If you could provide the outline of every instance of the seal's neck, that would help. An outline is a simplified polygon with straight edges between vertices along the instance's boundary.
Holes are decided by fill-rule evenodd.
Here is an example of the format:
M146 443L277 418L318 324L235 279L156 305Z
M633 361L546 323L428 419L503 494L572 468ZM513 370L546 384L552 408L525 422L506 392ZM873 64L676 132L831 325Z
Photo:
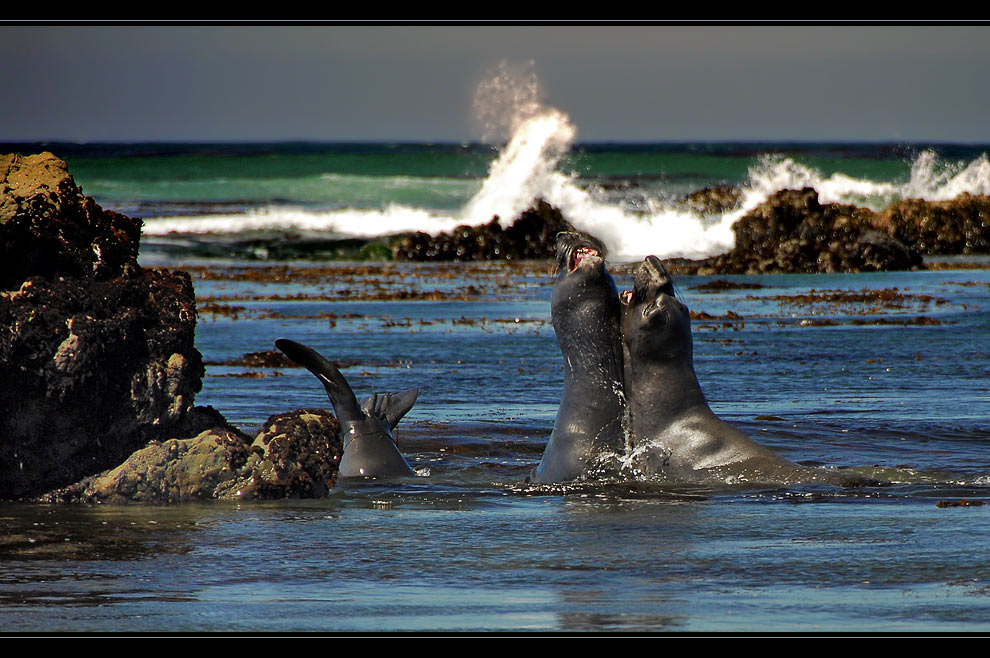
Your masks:
M647 435L687 414L712 414L690 360L680 360L662 363L658 363L641 360L632 362L627 356L625 372L627 397L634 409L633 422L637 433Z
M607 277L595 285L557 284L554 289L551 306L552 322L564 360L565 381L568 386L589 387L612 387L617 381L620 388L623 380L623 355L622 340L619 325L619 307L618 296L611 278Z
M572 334L559 342L564 357L565 371L568 376L579 378L593 378L604 377L621 380L623 376L623 358L618 330L606 325L595 328L593 332L586 331L580 335Z

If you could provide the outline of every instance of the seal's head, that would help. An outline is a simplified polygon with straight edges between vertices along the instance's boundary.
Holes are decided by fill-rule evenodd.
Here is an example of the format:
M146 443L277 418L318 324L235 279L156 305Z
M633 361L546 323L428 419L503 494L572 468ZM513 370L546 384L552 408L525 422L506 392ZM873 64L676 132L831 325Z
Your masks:
M557 234L556 251L556 257L552 272L560 277L579 272L578 267L595 269L603 268L606 251L605 245L598 239L588 234L575 232L562 232ZM582 269L581 272L588 272L592 270Z
M553 271L556 275L551 301L551 313L554 326L562 346L572 338L590 333L602 334L602 325L613 326L617 334L619 313L615 283L605 266L605 247L603 243L590 235L574 232L562 232L557 235L557 251Z
M672 279L660 260L654 256L648 256L635 272L633 289L625 291L620 296L622 311L621 327L623 339L630 354L636 357L666 362L685 359L690 361L693 352L689 309L676 298Z

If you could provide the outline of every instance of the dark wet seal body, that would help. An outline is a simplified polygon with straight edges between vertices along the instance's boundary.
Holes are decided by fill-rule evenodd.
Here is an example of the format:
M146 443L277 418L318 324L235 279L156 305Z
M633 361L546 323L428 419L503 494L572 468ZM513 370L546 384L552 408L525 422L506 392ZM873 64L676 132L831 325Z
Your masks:
M604 264L605 246L593 237L577 233L560 233L557 242L556 276L551 299L551 319L564 359L564 384L561 402L551 435L539 466L532 472L531 481L538 483L564 482L588 475L602 456L621 453L625 443L623 425L624 415L622 346L619 326L620 308L617 289Z
M689 309L676 298L672 280L658 258L651 256L636 270L633 290L623 293L621 323L625 368L625 389L629 410L629 429L635 466L645 474L677 482L723 484L792 484L800 482L818 482L848 486L878 484L855 475L801 466L754 442L738 429L717 417L710 408L695 373Z
M337 368L312 348L292 340L280 339L274 343L291 360L305 367L323 383L340 425L343 442L343 452L338 473L340 478L389 478L415 476L414 472L398 449L392 435L392 430L413 405L418 395L418 389L412 389L396 394L372 394L359 405L351 388Z

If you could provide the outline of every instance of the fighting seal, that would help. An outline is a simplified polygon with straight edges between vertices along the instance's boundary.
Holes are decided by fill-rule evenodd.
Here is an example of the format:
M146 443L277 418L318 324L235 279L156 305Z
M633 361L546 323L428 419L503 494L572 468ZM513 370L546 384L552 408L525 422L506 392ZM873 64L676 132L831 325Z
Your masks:
M564 360L564 383L561 401L551 434L540 463L531 473L530 480L535 483L549 483L573 480L589 473L601 455L620 453L624 448L623 354L619 325L620 307L617 286L605 266L605 246L595 238L580 233L566 232L558 235L554 269L556 274L551 300L551 320Z
M294 362L308 369L323 384L338 419L343 440L343 451L338 472L339 478L372 478L381 479L414 476L415 473L396 446L392 432L403 416L411 409L418 395L418 389L410 389L397 394L372 394L359 405L351 388L344 377L334 365L312 348L289 339L277 339L274 345Z
M623 346L625 392L629 409L628 429L631 439L631 454L640 470L649 476L661 476L664 480L697 483L745 483L788 484L813 481L850 486L868 483L857 475L801 466L756 443L735 427L717 417L710 408L695 373L689 310L676 296L671 277L658 258L649 255L636 271L633 290L621 294L621 329Z

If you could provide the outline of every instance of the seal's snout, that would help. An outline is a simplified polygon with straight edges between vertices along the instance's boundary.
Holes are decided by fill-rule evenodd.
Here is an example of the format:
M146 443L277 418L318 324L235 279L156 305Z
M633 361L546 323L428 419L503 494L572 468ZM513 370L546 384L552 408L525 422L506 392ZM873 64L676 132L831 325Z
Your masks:
M664 293L675 296L672 279L661 260L655 256L651 255L646 258L636 273L635 278L635 284L637 289L649 290L655 296Z
M662 262L658 257L652 255L644 259L643 267L649 272L652 278L659 281L662 280L669 280L670 277Z
M672 279L660 259L651 255L644 259L643 263L638 267L634 275L634 285L631 291L627 290L620 295L620 300L627 305L638 303L652 302L658 298L664 293L672 297L676 297Z

